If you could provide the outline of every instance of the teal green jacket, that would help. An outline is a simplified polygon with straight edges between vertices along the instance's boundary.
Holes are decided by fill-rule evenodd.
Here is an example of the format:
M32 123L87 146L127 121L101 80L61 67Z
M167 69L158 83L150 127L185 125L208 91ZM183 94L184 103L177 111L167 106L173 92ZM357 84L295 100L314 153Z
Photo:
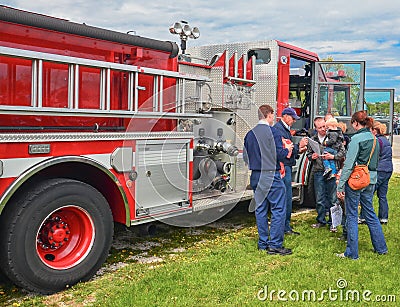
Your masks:
M366 165L370 156L373 146L374 141L374 137L368 128L362 128L355 133L351 138L345 160L340 179L338 184L337 191L343 193L345 184L350 176L353 169L356 164L362 164ZM370 174L370 184L376 184L377 180L377 169L379 154L379 143L380 142L376 141L375 148L373 153L371 157L370 163L368 167Z

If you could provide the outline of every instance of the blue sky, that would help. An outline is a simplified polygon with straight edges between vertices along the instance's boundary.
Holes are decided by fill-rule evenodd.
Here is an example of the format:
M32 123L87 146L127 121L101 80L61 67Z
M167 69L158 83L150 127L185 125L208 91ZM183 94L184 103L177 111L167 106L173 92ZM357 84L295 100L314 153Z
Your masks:
M157 39L177 41L178 37L170 34L167 28L176 21L186 20L193 26L199 27L202 36L197 40L191 40L187 44L196 45L276 39L316 52L322 59L330 56L337 60L366 60L366 88L394 88L400 102L400 23L399 4L392 0L340 0L330 1L304 0L229 1L225 0L206 1L198 0L185 1L179 0L172 1L156 0L149 1L71 0L50 1L46 0L16 0L14 1L3 1L2 4L21 9L66 19L75 22L126 32L132 30L138 35Z

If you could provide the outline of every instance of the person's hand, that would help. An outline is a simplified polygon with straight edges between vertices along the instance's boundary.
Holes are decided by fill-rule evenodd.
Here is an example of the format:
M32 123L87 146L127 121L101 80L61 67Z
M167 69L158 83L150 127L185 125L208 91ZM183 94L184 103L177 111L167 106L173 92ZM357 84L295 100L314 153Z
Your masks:
M287 149L293 149L294 146L292 141L288 139L282 138L282 143L284 148Z
M313 153L312 155L312 159L315 160L319 158L319 155L317 153Z
M287 156L285 157L289 159L290 158L292 154L293 148L294 147L292 143L291 145L290 145L287 147L286 147L288 150L289 151Z
M304 152L307 148L308 140L309 139L305 137L301 139L299 143L299 151L300 153Z
M289 159L291 157L294 146L292 141L288 139L282 138L282 141L283 147L289 151L287 156L285 157Z
M321 155L321 158L324 159L330 160L334 159L334 155L329 153L323 153L325 154Z
M345 196L345 192L344 191L342 192L337 192L337 198L343 201Z

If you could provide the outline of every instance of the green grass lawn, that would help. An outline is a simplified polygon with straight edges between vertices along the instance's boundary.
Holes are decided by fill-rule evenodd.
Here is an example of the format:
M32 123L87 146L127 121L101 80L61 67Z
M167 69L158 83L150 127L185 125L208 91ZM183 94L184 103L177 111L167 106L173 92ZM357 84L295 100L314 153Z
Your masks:
M252 214L245 212L233 222L244 227L232 227L228 229L217 229L210 227L201 227L201 234L192 229L174 229L167 234L145 239L163 243L151 249L148 254L164 259L160 262L142 263L131 261L125 266L111 273L107 273L91 281L79 284L63 292L48 296L29 296L21 294L17 299L2 301L12 306L195 306L258 306L273 305L280 306L299 305L306 306L315 304L333 306L376 304L377 300L392 300L384 305L400 306L399 264L400 254L400 242L398 238L400 227L400 175L396 174L391 179L388 197L390 208L389 223L383 227L389 249L389 255L378 255L374 253L366 225L359 225L359 260L341 259L334 255L344 251L345 243L337 239L341 234L342 228L336 234L330 233L328 229L313 229L309 226L315 222L315 211L297 215L293 219L295 230L301 232L301 236L289 236L285 238L285 246L293 249L293 255L285 256L272 256L257 250L257 232ZM126 249L118 251L114 250L108 260L109 264L129 258L135 251ZM176 238L165 243L167 237ZM5 295L5 290L0 288L0 294Z

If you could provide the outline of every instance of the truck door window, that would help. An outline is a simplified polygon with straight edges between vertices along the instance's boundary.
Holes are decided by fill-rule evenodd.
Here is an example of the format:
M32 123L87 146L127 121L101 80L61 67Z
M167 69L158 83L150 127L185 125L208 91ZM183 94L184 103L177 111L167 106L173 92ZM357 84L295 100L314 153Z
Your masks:
M268 48L264 49L250 49L247 54L247 56L248 60L252 58L252 56L255 56L256 58L256 65L264 64L268 64L271 60L271 50Z
M296 130L300 130L304 128L308 130L309 124L308 120L310 111L311 95L311 64L310 62L300 58L296 58L295 56L291 55L290 60L290 67L289 90L289 106L295 109L298 114L301 118L293 124L292 129Z
M369 116L373 117L374 119L378 121L382 124L386 125L386 134L391 135L393 130L397 129L397 122L395 121L394 106L394 89L365 89L364 96L364 109L367 110Z

